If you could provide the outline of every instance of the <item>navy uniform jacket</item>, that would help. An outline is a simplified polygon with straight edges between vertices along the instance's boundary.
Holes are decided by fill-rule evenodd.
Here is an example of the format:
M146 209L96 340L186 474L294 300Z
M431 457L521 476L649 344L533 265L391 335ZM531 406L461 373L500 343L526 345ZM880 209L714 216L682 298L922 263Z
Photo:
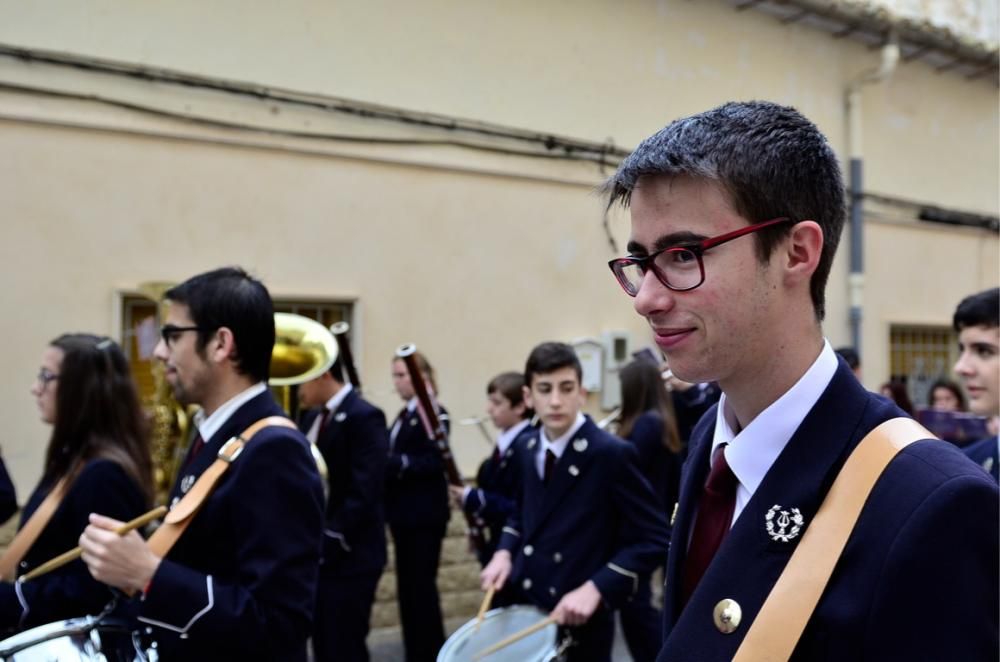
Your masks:
M323 544L323 572L347 575L365 572L380 572L386 563L386 545L383 510L383 481L388 445L385 417L381 410L373 406L352 389L329 418L316 442L328 468L329 492L326 507ZM303 432L309 431L320 409L304 414L300 427Z
M21 575L49 560L76 547L80 536L88 524L89 513L99 513L124 522L140 515L147 509L147 498L136 483L117 462L107 459L95 459L88 462L74 481L47 525L23 558L16 574ZM83 561L78 559L52 572L18 586L0 582L0 628L20 627L25 628L74 617L98 613L113 599L109 588L93 579ZM52 484L39 484L31 495L22 513L22 527L50 492Z
M17 512L18 507L15 489L2 458L0 458L0 523L6 522L9 518Z
M795 650L792 660L995 660L998 643L998 498L996 485L950 443L926 439L910 445L892 461L874 487L827 586ZM714 410L697 426L682 477L680 501L667 568L664 602L664 643L658 661L731 660L762 604L802 536L783 542L768 534L765 516L771 508L799 509L806 529L849 453L876 424L903 414L894 405L864 390L842 360L832 382L798 428L734 524L683 611L679 606L682 567L698 496L706 478L715 419ZM712 623L714 605L726 598L737 601L743 616L735 633L721 634Z
M552 610L563 595L592 579L609 607L616 608L635 593L641 580L661 562L668 543L666 520L650 487L639 471L634 446L599 429L588 417L555 465L548 485L544 485L538 475L535 459L540 433L537 428L515 451L517 466L523 480L521 508L504 528L499 547L512 552L513 566L510 578L530 602L546 610Z
M639 465L657 497L662 512L670 513L677 500L681 464L683 459L681 454L674 453L665 446L663 440L663 421L658 413L651 411L646 411L637 418L627 439L636 445Z
M514 439L501 457L495 459L492 455L482 462L477 473L476 488L470 491L463 505L464 510L484 524L485 544L477 553L480 563L485 566L493 556L501 537L503 528L510 516L515 514L519 507L518 496L520 492L520 476L514 461L515 447L525 443L535 430L530 426L526 426Z
M973 461L978 464L996 480L1000 477L997 470L1000 470L1000 461L998 461L998 438L996 436L985 439L973 443L963 448L963 452Z
M321 482L307 442L299 431L274 426L261 429L244 448L157 570L139 606L138 617L156 639L161 660L305 660L305 642L311 631L322 533L323 501ZM171 498L181 496L184 487L211 465L223 444L263 417L284 415L269 392L264 392L241 406L180 472Z
M385 512L388 523L394 527L422 528L426 526L443 526L450 517L448 492L443 459L435 441L428 437L416 407L409 413L405 408L400 414L402 422L388 458L385 477ZM441 407L438 415L447 430L449 426L447 412Z

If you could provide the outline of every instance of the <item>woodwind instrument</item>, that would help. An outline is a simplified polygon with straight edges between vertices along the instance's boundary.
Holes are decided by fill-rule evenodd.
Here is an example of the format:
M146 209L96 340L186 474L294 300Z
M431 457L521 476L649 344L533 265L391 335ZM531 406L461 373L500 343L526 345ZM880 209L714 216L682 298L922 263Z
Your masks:
M447 432L442 424L428 392L421 372L414 356L417 347L411 343L399 347L396 352L396 356L404 361L411 380L414 392L430 426L432 435L444 462L446 477L450 484L460 487L464 487L464 482L450 450ZM473 516L463 510L463 514L467 523L470 541L476 552L482 551L485 544L481 529Z
M341 362L347 374L347 376L355 391L360 395L362 390L360 378L353 357L348 336L350 325L345 320L334 324L329 328L334 337L339 349Z

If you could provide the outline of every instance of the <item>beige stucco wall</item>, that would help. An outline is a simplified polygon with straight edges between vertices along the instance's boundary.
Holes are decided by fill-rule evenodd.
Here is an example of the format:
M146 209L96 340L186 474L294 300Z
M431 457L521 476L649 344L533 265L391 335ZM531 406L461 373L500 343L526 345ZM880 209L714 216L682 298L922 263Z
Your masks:
M176 280L223 263L241 263L262 277L276 295L357 300L360 366L368 393L391 416L398 407L388 379L388 360L397 345L411 341L426 350L441 374L442 398L456 419L481 413L484 382L496 372L520 366L528 349L540 339L572 339L614 329L629 331L636 346L646 343L643 327L603 265L613 255L601 225L602 206L592 189L605 175L594 166L508 157L456 149L346 145L206 128L86 102L0 90L0 195L4 202L4 240L0 249L6 341L0 351L7 377L0 386L7 422L3 450L23 495L37 477L45 434L27 394L43 344L69 328L116 333L116 293L148 280ZM467 118L629 146L672 119L732 99L767 98L796 105L821 126L841 155L847 143L843 96L849 78L876 64L877 51L718 1L508 3L370 1L247 3L16 2L0 0L0 42L166 68ZM995 216L999 179L997 86L939 73L918 62L904 62L888 83L866 89L862 97L866 190ZM947 322L958 297L996 283L999 263L996 234L915 227L901 219L873 219L868 227L864 333L866 382L873 386L887 374L887 324L892 321ZM0 59L0 82L92 93L188 112L293 128L395 135L399 127L228 97ZM829 287L828 335L836 345L848 342L846 236ZM474 428L458 426L453 437L460 464L470 471L486 448ZM627 232L627 218L616 212L609 224L621 247Z

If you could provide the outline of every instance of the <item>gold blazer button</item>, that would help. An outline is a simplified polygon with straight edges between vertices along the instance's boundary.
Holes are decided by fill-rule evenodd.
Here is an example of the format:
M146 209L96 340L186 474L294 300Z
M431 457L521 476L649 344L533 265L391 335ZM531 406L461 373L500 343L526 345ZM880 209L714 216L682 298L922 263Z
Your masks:
M728 634L732 633L738 628L741 621L742 613L740 605L735 601L731 599L723 599L717 603L713 611L713 618L715 626L721 633Z

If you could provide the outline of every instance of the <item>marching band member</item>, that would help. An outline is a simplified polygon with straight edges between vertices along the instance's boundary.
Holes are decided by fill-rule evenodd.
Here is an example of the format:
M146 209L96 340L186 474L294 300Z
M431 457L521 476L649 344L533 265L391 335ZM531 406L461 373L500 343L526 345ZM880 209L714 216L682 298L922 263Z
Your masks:
M969 394L969 408L973 413L996 420L1000 417L1000 290L993 288L964 298L957 307L953 317L953 326L959 337L961 355L954 368L956 373L964 383ZM963 449L967 456L986 470L996 482L1000 468L998 437L994 436L974 442Z
M678 431L673 399L662 378L661 371L655 363L645 359L637 359L623 366L619 372L621 391L621 410L618 436L634 444L638 454L639 467L657 496L660 513L669 514L676 502L684 447ZM639 661L656 659L662 636L661 613L652 605L651 578L647 576L642 578L638 592L633 599L623 604L619 612L623 632L633 659ZM663 568L665 557L657 563L657 568Z
M732 660L743 643L740 659L849 660L874 659L994 659L998 644L998 502L996 485L952 445L923 436L907 418L892 424L894 445L874 436L861 447L880 449L857 457L873 481L865 500L834 500L828 519L816 514L852 452L875 427L903 415L898 408L865 390L823 336L824 289L845 219L844 186L835 154L818 128L793 108L756 101L732 103L674 122L639 145L608 183L609 205L620 202L631 209L630 256L611 261L612 272L648 323L674 374L688 382L717 381L724 395L695 428L684 467L665 583L664 641L658 660ZM854 481L842 494L858 495L859 473L848 471ZM825 584L813 579L822 567L833 571ZM827 542L835 535L848 535L843 547ZM925 614L905 607L927 605Z
M112 531L120 523L95 514L80 539L84 559L95 579L141 596L131 605L143 630L155 639L160 660L306 660L306 641L312 629L323 518L323 488L307 442L299 431L274 424L262 428L233 456L230 440L263 418L284 416L266 385L275 335L273 304L265 286L238 268L224 268L193 277L164 294L170 305L154 355L166 365L165 377L179 403L202 406L194 421L198 434L189 449L171 498L199 495L198 481L211 466L229 466L163 559L135 531L120 537Z
M476 488L449 486L452 497L458 507L482 521L489 535L484 547L476 552L483 568L488 563L496 549L506 520L518 509L519 481L513 461L514 446L520 438L525 437L530 433L530 420L533 414L524 401L524 379L522 374L514 372L505 372L493 378L487 386L487 413L493 423L500 431L491 456L482 462L477 473ZM503 606L503 599L493 599L494 606Z
M340 661L347 662L368 661L366 638L377 585L386 562L386 545L383 509L383 482L388 449L386 422L383 412L369 403L349 384L345 384L342 365L339 358L326 373L298 387L300 405L313 408L304 414L300 427L310 441L316 444L328 467L329 486L312 644L316 662Z
M586 395L581 383L582 367L572 347L561 343L541 343L528 356L525 371L525 400L537 413L542 425L514 453L522 481L520 510L505 525L498 550L481 574L483 589L502 589L509 579L520 592L522 600L550 611L574 643L567 652L567 660L610 661L614 632L613 610L638 593L640 581L651 572L666 552L668 537L666 519L651 488L638 468L635 447L603 431L580 412Z
M99 513L120 520L129 520L144 512L152 500L152 472L145 419L125 356L117 344L110 339L88 334L66 334L55 339L44 351L38 376L32 389L42 420L52 426L42 478L25 505L18 537L0 561L5 581L0 586L0 628L22 628L99 612L113 597L107 587L91 577L84 562L77 560L26 583L11 584L15 570L18 576L76 546L80 532L86 527L90 513ZM35 526L24 528L35 517L41 517L44 527L28 543L22 557L12 558Z
M422 418L415 392L403 358L394 358L391 365L394 388L406 404L395 420L390 430L390 448L385 477L385 512L394 543L398 602L407 662L434 661L445 639L439 596L436 582L442 544L450 514L444 461ZM429 391L437 392L433 370L427 360L419 351L414 357ZM447 412L439 407L439 419L447 426Z

